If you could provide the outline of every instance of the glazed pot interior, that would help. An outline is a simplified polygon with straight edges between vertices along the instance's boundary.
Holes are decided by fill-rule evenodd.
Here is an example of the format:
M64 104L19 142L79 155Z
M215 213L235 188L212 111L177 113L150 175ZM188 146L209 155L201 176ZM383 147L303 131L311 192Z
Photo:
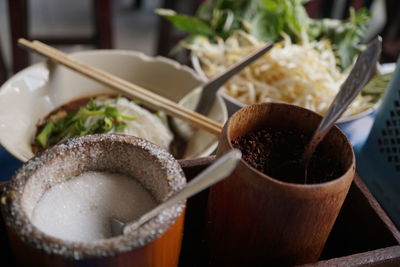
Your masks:
M166 171L158 160L139 147L133 146L126 150L123 143L116 143L108 147L106 144L98 143L84 146L85 151L71 151L46 163L36 171L32 175L27 181L21 201L23 209L30 219L37 203L46 191L55 185L61 183L85 172L94 171L116 173L124 174L138 181L146 189L150 192L157 202L161 202L167 197L170 190L167 179L159 179L167 176Z
M182 188L186 183L183 172L178 163L167 151L145 140L131 136L116 134L86 136L70 140L54 147L27 162L12 179L10 184L7 202L7 208L2 207L7 221L16 223L11 225L19 237L23 240L37 248L42 249L51 254L58 254L77 259L110 255L144 246L158 237L169 228L181 214L185 203L178 204L164 211L153 219L143 225L143 230L106 239L102 239L89 242L77 242L62 240L45 234L35 227L31 222L34 210L43 195L52 187L87 171L94 171L124 174L135 179L152 195L157 202L161 202Z

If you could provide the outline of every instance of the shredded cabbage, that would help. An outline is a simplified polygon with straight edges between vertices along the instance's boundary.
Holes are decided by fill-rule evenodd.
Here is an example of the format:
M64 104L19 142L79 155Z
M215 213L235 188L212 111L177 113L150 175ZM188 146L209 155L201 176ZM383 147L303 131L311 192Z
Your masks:
M349 68L343 72L336 66L336 58L329 40L310 41L304 36L302 44L293 44L288 36L284 35L284 40L276 44L271 50L231 79L222 88L223 92L245 104L251 104L263 102L283 102L305 107L322 115L326 112L349 72ZM208 78L216 75L264 44L245 32L239 31L224 41L220 37L216 43L211 43L207 38L199 37L192 43L186 45L199 59L203 71ZM358 95L343 116L351 116L359 113L373 106L371 97Z

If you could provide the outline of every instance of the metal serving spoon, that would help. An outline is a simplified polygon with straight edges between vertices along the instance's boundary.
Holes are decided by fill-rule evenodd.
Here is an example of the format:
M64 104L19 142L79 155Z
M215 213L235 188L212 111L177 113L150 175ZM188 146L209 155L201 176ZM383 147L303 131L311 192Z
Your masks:
M115 218L110 218L111 224L111 232L113 236L121 235L126 232L131 232L136 230L143 224L156 216L165 209L171 206L194 195L229 176L235 168L241 157L241 151L234 149L226 154L216 161L192 180L181 190L167 200L146 213L136 220L127 224L118 220Z
M292 160L285 162L275 169L274 175L280 175L281 172L289 169L304 170L304 183L307 183L307 171L310 160L317 147L329 131L351 103L360 92L371 76L376 67L376 64L379 58L381 50L381 40L379 36L369 43L366 49L359 55L353 68L346 80L341 86L340 90L331 104L327 112L314 132L310 142L307 145L300 159L296 161Z
M257 50L231 66L222 73L212 78L200 86L203 88L198 102L195 111L203 115L207 115L214 102L216 95L218 89L225 83L234 75L250 64L268 51L273 47L273 43L268 43Z
M353 68L348 77L341 86L340 90L331 104L326 114L321 121L318 127L314 133L311 140L308 145L307 145L300 161L300 166L303 166L305 171L305 184L307 181L307 168L310 160L315 150L318 145L351 103L360 92L375 70L377 61L378 61L381 51L381 37L377 37L372 41L370 42L365 50L359 55Z
M225 70L221 73L200 85L192 90L179 101L179 105L207 116L215 101L218 89L233 76L267 52L273 47L273 43L268 43L257 50ZM176 132L177 132L179 136L186 140L190 140L196 130L191 125L179 119L173 118L172 123ZM193 90L201 90L195 93Z

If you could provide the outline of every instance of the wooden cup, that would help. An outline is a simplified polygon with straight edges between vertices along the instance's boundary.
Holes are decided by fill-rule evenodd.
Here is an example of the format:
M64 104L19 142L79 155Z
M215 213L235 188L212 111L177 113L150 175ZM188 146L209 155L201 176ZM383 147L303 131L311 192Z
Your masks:
M208 205L208 214L207 237L211 263L220 266L291 265L308 263L317 261L349 189L355 173L355 161L352 148L347 139L338 128L334 127L328 134L321 144L323 153L328 153L337 160L345 171L341 177L327 182L316 184L297 184L280 181L258 171L242 160L231 176L211 188ZM238 137L254 130L267 127L297 128L309 136L313 133L321 119L319 115L303 108L291 105L278 103L265 103L248 106L243 108L233 115L224 126L219 142L217 158L233 148L231 141Z
M163 266L167 267L178 265L183 230L184 212L185 203L179 203L165 210L157 216L144 224L136 231L115 237L88 242L79 242L67 241L45 234L33 225L31 221L33 210L43 194L54 185L87 171L103 171L120 173L132 176L136 179L160 202L179 191L186 183L182 169L176 160L165 150L145 140L132 136L116 134L82 136L55 146L25 163L12 179L3 194L1 201L1 206L12 253L16 266Z

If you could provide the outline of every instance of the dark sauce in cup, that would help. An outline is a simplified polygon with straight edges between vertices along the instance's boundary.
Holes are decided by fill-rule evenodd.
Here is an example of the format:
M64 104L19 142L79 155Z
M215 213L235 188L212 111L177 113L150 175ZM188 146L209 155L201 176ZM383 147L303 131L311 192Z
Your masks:
M307 169L307 179L305 179L305 172L304 167L300 166L299 161L305 148L311 138L297 129L293 129L273 128L267 127L250 132L243 136L241 136L232 141L232 145L242 151L242 159L254 168L263 173L269 176L282 181L287 182L302 184L306 183L311 184L325 182L332 180L341 176L344 172L340 164L339 160L317 148L311 160Z

